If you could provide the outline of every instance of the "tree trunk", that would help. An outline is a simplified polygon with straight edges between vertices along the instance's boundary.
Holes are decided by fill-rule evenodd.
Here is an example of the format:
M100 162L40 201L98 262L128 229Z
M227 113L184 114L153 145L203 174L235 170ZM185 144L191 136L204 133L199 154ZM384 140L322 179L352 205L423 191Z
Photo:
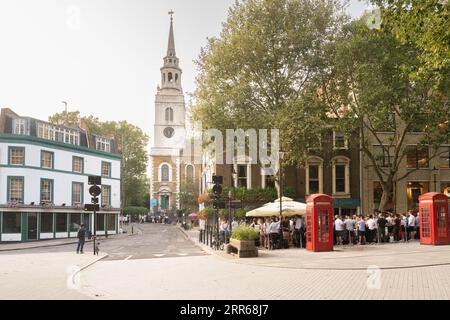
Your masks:
M394 208L393 201L393 184L392 180L389 179L386 183L382 183L382 187L383 191L379 207L379 211L384 212L387 210L392 209Z

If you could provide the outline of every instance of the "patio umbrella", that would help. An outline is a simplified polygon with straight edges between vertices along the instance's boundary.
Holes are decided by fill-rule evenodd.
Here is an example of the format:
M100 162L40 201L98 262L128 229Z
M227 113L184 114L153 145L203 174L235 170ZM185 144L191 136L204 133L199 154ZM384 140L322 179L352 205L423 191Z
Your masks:
M188 215L188 216L192 218L196 218L198 215L198 214L194 212Z
M297 202L290 198L286 197L282 197L282 216L288 217L297 215L304 216L306 212L306 203ZM246 213L246 217L261 217L280 216L280 199L274 200L276 201L265 204L261 207L255 209Z

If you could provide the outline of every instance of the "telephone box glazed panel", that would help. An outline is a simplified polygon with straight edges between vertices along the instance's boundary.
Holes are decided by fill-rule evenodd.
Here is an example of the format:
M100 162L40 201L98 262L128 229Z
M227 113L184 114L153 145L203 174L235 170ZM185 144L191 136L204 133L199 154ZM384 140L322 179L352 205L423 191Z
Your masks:
M432 192L423 195L419 197L419 208L420 230L420 240L421 244L440 245L450 244L449 213L448 197L444 194Z
M321 194L310 195L307 199L306 218L306 241L307 239L306 249L310 251L333 251L333 200L330 196Z

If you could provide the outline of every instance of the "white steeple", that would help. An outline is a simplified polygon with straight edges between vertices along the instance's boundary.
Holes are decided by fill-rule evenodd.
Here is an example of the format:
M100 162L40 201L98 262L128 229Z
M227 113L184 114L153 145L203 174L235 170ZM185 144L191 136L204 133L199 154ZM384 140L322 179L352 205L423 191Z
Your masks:
M175 89L182 92L181 81L181 77L182 71L179 67L179 60L177 56L176 56L174 35L173 26L173 17L174 11L169 11L170 19L170 26L168 44L167 53L164 59L164 63L161 69L161 89Z

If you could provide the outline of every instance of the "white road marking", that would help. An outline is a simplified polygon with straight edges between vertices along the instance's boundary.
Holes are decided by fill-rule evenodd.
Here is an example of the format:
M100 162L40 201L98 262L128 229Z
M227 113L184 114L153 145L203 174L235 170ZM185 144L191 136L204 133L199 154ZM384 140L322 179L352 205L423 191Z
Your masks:
M126 257L123 261L129 260L132 256L131 254L130 256Z
M157 257L161 257L165 255L166 254L152 254Z
M179 256L186 256L189 254L185 253L178 253Z

